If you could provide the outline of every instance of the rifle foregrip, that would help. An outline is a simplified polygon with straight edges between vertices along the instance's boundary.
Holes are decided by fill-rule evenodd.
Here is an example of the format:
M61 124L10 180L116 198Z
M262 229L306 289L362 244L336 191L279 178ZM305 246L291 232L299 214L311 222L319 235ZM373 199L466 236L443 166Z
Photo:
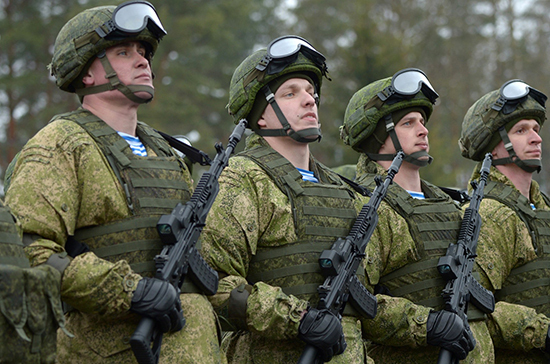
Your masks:
M310 345L306 345L297 363L298 364L319 364L323 363L323 361L319 359L318 353L316 348L314 346Z
M158 356L156 356L151 347L152 338L155 328L155 321L147 317L142 317L130 340L130 345L138 363L141 364L156 364L158 361ZM158 335L163 335L159 331Z
M355 274L351 281L350 288L351 304L355 309L359 311L362 315L372 319L376 316L377 310L377 297L370 293L358 279Z
M493 312L495 308L495 299L493 293L484 287L473 277L470 277L471 281L469 285L470 298L470 302L476 306L480 310L484 313L488 314Z
M210 267L197 250L193 248L189 258L189 266L191 274L191 278L196 285L207 295L214 295L217 291L219 281L218 274L212 267Z

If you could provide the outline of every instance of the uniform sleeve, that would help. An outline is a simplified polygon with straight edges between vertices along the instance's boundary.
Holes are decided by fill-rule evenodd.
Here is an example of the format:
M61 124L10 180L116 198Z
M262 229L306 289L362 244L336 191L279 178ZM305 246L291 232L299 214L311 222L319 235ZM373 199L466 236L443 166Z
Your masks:
M480 208L480 213L482 217L482 224L478 246L476 262L482 273L482 284L493 291L501 289L512 269L537 258L533 248L532 241L527 229L514 211L495 200L483 199ZM544 348L549 325L550 319L543 314L539 314L533 309L525 306L503 302L497 302L494 312L488 316L487 324L496 348L528 351L534 348Z
M496 303L495 310L489 317L487 324L491 337L496 348L527 351L537 348L544 349L546 344L545 343L550 323L550 319L543 314L539 314L533 309L525 306L507 303L502 301Z
M52 254L64 252L65 243L69 235L73 235L76 229L83 226L100 225L129 213L112 172L105 163L103 156L95 144L83 129L71 122L54 122L43 129L29 141L22 151L16 164L10 187L6 196L6 202L21 222L24 233L39 237L26 250L32 265L44 264ZM131 297L140 276L132 272L128 264L124 261L113 263L100 259L92 253L87 253L74 258L64 271L61 289L62 299L77 309L83 312L114 316L125 314L130 307ZM104 211L100 210L105 206L110 206Z
M249 284L246 279L251 258L256 253L260 239L265 239L268 234L278 234L280 239L285 239L290 233L295 234L291 217L286 215L281 219L278 209L279 199L286 199L268 177L252 162L239 157L230 159L230 163L221 175L219 193L209 214L206 225L201 236L203 257L224 277L220 281L218 293L210 299L217 310L227 303L231 291L242 284ZM273 339L286 339L296 337L301 313L307 306L307 302L283 293L280 287L274 287L259 281L252 287L250 295L247 300L246 323L248 330Z
M426 324L428 315L431 309L428 307L417 305L407 299L400 297L392 297L381 294L377 295L378 302L377 313L374 319L362 319L363 335L370 340L382 345L417 347L426 345ZM366 267L367 281L367 288L372 292L382 276L402 266L404 260L411 263L419 259L415 244L409 232L407 222L383 201L378 210L379 220L374 233L367 247L368 255Z

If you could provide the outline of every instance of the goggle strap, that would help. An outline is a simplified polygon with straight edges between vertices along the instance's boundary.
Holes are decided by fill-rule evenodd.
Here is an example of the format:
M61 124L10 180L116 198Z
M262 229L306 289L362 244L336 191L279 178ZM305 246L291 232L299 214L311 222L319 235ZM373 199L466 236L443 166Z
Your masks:
M79 49L88 44L96 44L101 38L96 31L95 31L88 33L74 40L75 48Z
M271 57L266 54L260 61L256 67L257 70L261 72L265 71L265 70L269 64L272 59Z
M384 102L395 93L395 92L392 86L388 86L385 88L377 94L378 98L382 101Z

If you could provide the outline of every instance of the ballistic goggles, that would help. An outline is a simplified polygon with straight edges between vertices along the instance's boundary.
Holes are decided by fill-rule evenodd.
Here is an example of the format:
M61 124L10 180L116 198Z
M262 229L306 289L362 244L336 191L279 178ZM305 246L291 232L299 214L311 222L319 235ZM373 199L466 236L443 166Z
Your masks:
M543 107L545 107L545 103L547 99L547 96L541 92L533 88L520 79L515 79L505 82L500 89L497 101L493 105L491 108L499 112L508 104L513 104L510 108L506 108L503 112L504 114L508 114L514 111L520 102L529 95Z
M111 20L106 22L95 30L99 36L106 39L110 39L118 37L124 37L138 34L147 27L159 40L167 34L163 26L153 5L146 1L129 1L120 5L115 9Z
M256 69L262 72L267 69L267 73L271 75L281 72L285 67L294 62L299 52L300 52L309 59L317 66L319 67L323 75L327 73L326 58L319 52L306 40L298 36L289 35L280 37L274 40L268 45L266 54L260 61L256 67Z
M376 95L384 102L394 95L409 96L415 96L421 89L423 93L433 104L439 96L429 81L426 75L422 70L414 68L408 68L399 71L393 75L390 86L387 87Z

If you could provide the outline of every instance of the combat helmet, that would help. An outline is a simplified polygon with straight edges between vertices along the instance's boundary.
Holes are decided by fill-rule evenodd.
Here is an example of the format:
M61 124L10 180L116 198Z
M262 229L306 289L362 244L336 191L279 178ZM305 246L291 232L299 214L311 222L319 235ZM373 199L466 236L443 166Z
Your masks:
M346 109L343 124L340 128L340 136L344 143L351 146L355 150L366 154L371 160L392 160L395 156L391 154L377 154L381 146L389 135L397 152L402 150L394 126L406 113L417 110L422 113L426 123L433 112L433 106L438 96L428 80L424 72L415 68L408 68L399 71L390 77L376 81L364 87L355 93L350 100ZM404 160L415 165L424 166L430 163L433 159L424 151L419 151L406 156ZM429 157L421 160L418 158Z
M521 80L516 79L505 82L500 89L492 91L484 95L470 107L465 116L462 125L461 136L458 142L462 155L466 158L476 161L481 161L486 153L491 152L502 139L510 157L493 160L492 165L500 165L514 163L527 172L541 171L541 159L520 160L517 156L509 139L507 132L518 122L523 119L534 119L542 126L546 118L545 103L548 97L541 92L531 87Z
M230 83L228 111L236 124L243 118L247 119L249 127L261 136L288 136L300 142L308 143L321 138L320 127L301 130L297 132L292 129L276 102L273 94L284 81L295 77L307 79L315 88L315 98L318 106L323 76L330 80L327 75L328 70L325 61L325 57L315 49L306 39L293 35L287 35L273 40L266 49L260 49L249 56L238 66L233 75ZM283 127L282 129L260 129L257 123L268 103L271 104L277 116Z
M101 6L85 10L75 16L66 23L60 31L54 44L54 52L51 64L48 66L60 89L78 94L81 98L86 95L117 89L133 101L140 103L150 102L154 94L154 89L146 85L126 85L121 82L111 66L105 54L106 49L117 44L130 41L139 41L147 47L147 58L150 63L161 39L166 33L152 4L146 1L129 1L117 6ZM97 56L100 60L109 78L109 83L84 89L81 79ZM144 91L151 94L151 98L145 99L137 97L133 94L139 91Z

